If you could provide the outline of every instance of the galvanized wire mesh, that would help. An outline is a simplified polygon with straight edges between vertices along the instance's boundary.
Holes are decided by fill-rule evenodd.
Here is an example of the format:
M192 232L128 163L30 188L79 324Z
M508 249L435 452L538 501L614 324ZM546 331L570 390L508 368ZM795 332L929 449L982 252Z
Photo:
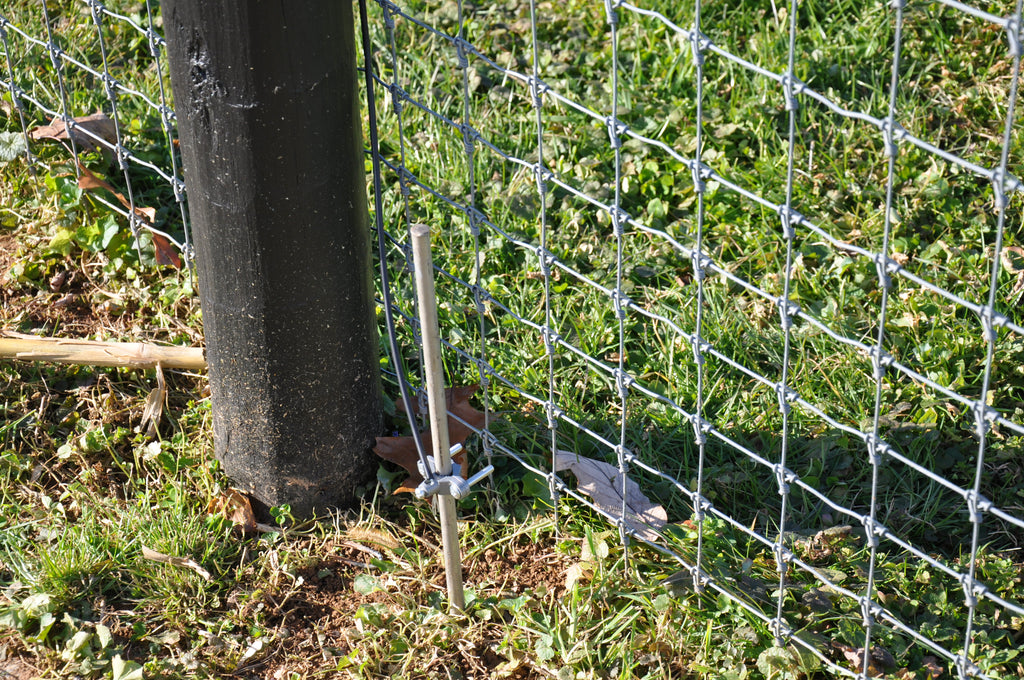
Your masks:
M437 10L377 0L385 35L369 68L388 101L381 111L386 146L373 151L390 171L391 190L375 208L388 216L399 324L411 349L420 344L409 288L406 226L429 218L443 241L435 264L451 327L442 329L453 379L477 374L485 406L493 397L537 416L546 443L490 420L478 434L486 460L506 457L548 485L557 517L559 499L587 507L619 528L622 545L641 544L678 561L697 590L711 588L766 623L779 644L797 644L841 676L866 677L876 638L920 646L962 677L991 677L974 651L976 611L995 608L1008 618L1024 615L1020 592L991 586L977 577L985 536L1022 534L1024 513L1019 502L994 503L985 496L994 461L1018 454L1024 418L1012 376L1023 332L1018 287L1007 283L1006 244L1019 238L1021 225L1015 119L1021 55L1021 3L1006 17L953 1L935 5L987 24L1010 74L1001 124L991 137L994 156L929 141L927 126L908 129L898 107L900 89L912 87L901 52L908 11L903 1L866 8L887 12L888 91L861 111L833 90L819 91L800 79L808 58L801 53L802 5L773 8L785 59L777 65L754 64L738 46L715 42L701 15L710 2L664 12L612 0L585 8L606 18L594 49L611 49L610 69L594 83L561 80L547 55L557 48L545 26L566 17L549 3L518 15L450 3ZM900 216L901 156L922 153L974 182L992 228L974 289L950 286L928 263L911 262L895 243ZM884 187L879 193L880 230L866 247L855 243L853 224L805 212L806 186L821 172L805 128L824 121L840 134L866 134L875 141ZM755 174L740 174L709 151L706 107L721 105L717 75L730 67L755 75L765 101L777 103L780 145L773 160L786 165L782 186L761 186ZM669 518L694 530L686 542L638 529L624 502L618 510L596 503L555 471L559 450L568 449L614 462L622 477L685 500L687 512ZM668 34L664 46L692 68L693 115L646 122L634 114L645 93L623 84L622 35L656 27ZM915 319L891 318L896 298L925 297L951 307L985 346L966 381L931 369L901 341ZM961 588L968 619L953 638L912 622L877 586L884 563L894 555L924 566ZM625 209L626 148L641 148L688 173L686 181L671 177L685 207L684 229L664 226ZM916 455L889 417L924 400L949 412L941 427L971 432L973 472L965 482L951 480L931 454ZM842 254L842 266L865 266L871 324L861 329L844 324L844 293L813 299L796 289L809 245ZM824 640L801 630L791 592L794 581L816 583L860 618L860 664L842 660ZM892 493L896 478L915 480L902 491L946 494L943 510L960 519L962 560L934 549L917 534L908 538ZM778 585L759 605L742 587L742 576L724 574L706 548L715 521L773 559ZM783 254L775 272L753 270L708 236L729 229L717 208L725 201L772 219L760 228L763 241ZM849 583L793 545L794 533L843 523L859 528L868 556ZM864 499L844 496L813 467L797 470L790 463L793 450L837 439L851 444L867 482ZM675 280L681 304L665 304L629 279L640 238L652 253L689 263L689 280ZM573 213L610 239L611 259L584 271L571 248L551 246L560 230L578 229ZM725 461L740 461L748 472L727 482L772 488L777 499L745 512L713 499L722 497L721 480L709 477ZM823 399L807 375L828 370L830 354L859 369L858 384L831 386L835 394L864 390L863 412ZM608 324L604 345L586 346L572 318L586 315L559 301L565 286L588 289ZM630 348L658 342L669 349L663 361L685 367L687 385L666 385L630 369ZM595 177L564 163L566 144L594 127L607 130L603 175ZM643 423L653 414L692 430L692 446L673 455L652 455ZM471 37L490 30L520 33L524 53L485 54ZM710 306L724 288L735 305L750 310L745 327L715 327L728 317ZM766 338L764 361L730 349L729 333ZM762 408L754 423L731 422L729 392ZM530 270L516 288L493 262L504 252ZM501 119L474 120L475 104L488 96L500 100ZM661 141L666 128L688 126L692 141L686 149ZM607 410L582 413L576 406L581 391ZM409 76L417 60L430 60L427 82ZM464 274L447 265L472 252ZM509 355L530 355L530 376ZM913 384L917 403L902 404L899 396ZM445 140L463 151L445 156Z
M39 170L78 177L80 187L89 190L91 198L122 217L138 248L163 265L178 259L176 251L191 261L185 188L181 173L165 50L156 3L104 3L93 0L77 2L27 4L0 9L0 45L3 51L0 87L6 112L22 135L24 159ZM45 146L64 146L56 152Z

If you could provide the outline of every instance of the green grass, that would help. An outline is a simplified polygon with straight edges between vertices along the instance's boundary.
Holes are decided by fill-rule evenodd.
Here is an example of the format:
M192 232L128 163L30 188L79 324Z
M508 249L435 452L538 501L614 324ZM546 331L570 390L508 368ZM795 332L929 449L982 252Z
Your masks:
M623 414L613 378L560 346L549 364L542 336L520 320L545 324L545 282L535 250L514 244L485 224L475 240L465 215L414 188L410 216L434 226L436 263L494 297L478 314L471 291L447 278L437 280L449 384L477 382L477 352L517 389L495 379L474 403L491 410L493 436L529 464L547 470L552 448L543 405L552 379L556 405L590 432L560 425L557 446L613 462L623 420L627 445L639 460L679 483L631 467L631 474L669 513L663 553L634 542L624 550L614 525L568 495L552 510L547 481L496 451L494 487L462 502L460 518L469 605L464 615L447 614L437 523L427 506L387 493L395 472L383 467L360 510L251 537L239 536L216 506L229 486L214 458L203 377L169 372L169 402L156 440L138 429L152 373L7 363L0 365L0 646L47 677L447 677L784 678L836 676L799 645L777 649L765 621L774 617L780 583L773 550L748 532L776 537L781 507L774 473L715 435L707 438L701 493L733 523L712 514L698 526L691 507L700 459L690 423L676 410L633 389ZM35 144L47 165L34 171L17 158L1 167L4 329L178 343L201 343L201 318L189 274L154 267L151 249L135 250L121 220L76 187L64 148ZM913 5L907 9L897 110L908 131L985 167L997 163L1010 76L1003 34L947 9ZM986 301L996 226L990 185L904 144L898 159L890 256L919 276L974 303ZM785 619L798 638L847 670L864 640L859 603L817 580L811 568L853 594L866 593L871 554L862 528L795 484L788 497L784 543L802 563L789 565L783 597ZM793 205L832 237L877 252L883 244L886 164L880 132L802 99ZM607 214L552 183L544 198L545 230L533 175L478 145L474 158L475 206L506 233L534 247L542 242L569 269L609 289L616 287L617 244ZM693 410L699 372L688 339L666 323L630 311L621 348L613 304L606 294L556 265L549 280L551 325L568 344L611 367L623 362L642 387ZM703 161L722 176L775 203L784 200L788 121L780 88L730 62L708 54L704 75ZM878 5L851 1L801 4L796 72L803 81L845 108L887 115L892 15ZM633 130L691 156L695 153L695 72L688 45L658 22L620 11L619 117ZM896 276L887 309L887 351L922 374L968 398L979 397L985 345L973 314ZM882 386L881 434L900 454L966 488L973 487L978 449L970 410L926 385L890 370ZM878 330L881 293L874 264L797 227L790 298L836 333L871 346ZM970 525L962 499L892 457L882 457L876 503L877 520L938 562L960 572L970 567ZM606 116L610 108L611 50L602 7L572 0L538 4L541 78L554 89ZM961 650L968 616L961 584L941 570L883 539L875 553L872 597L902 623L953 652ZM802 320L790 336L789 385L845 427L871 431L875 385L869 359ZM777 297L783 293L785 250L778 215L712 182L705 198L703 249L724 269ZM862 514L871 508L872 472L861 440L794 405L786 440L787 467L836 504ZM718 274L704 282L703 338L722 355L774 381L781 379L784 337L775 305ZM622 208L646 225L693 247L697 204L689 169L657 148L633 141L623 143ZM773 463L782 455L782 422L775 391L710 354L703 367L703 415L724 436ZM628 227L623 232L623 292L639 307L693 333L698 305L692 262L660 235ZM613 154L605 127L569 107L544 109L545 164L569 185L606 203L614 199ZM528 90L470 56L471 124L511 156L536 161L536 128ZM785 69L788 9L753 2L703 4L703 30L719 46L773 71ZM397 70L409 94L457 122L463 118L462 75L450 46L399 19ZM406 104L406 164L424 183L456 201L468 201L469 173L462 141L454 130ZM513 1L468 10L464 34L481 52L523 74L532 68L528 3ZM983 598L973 617L972 659L992 678L1021 677L1021 617ZM1023 574L1019 530L986 514L976 574L995 594L1020 606ZM1024 501L1021 438L999 426L988 436L981 493L1018 518ZM1013 423L1022 423L1024 342L1003 330L996 347L988 403ZM884 622L873 627L872 644L892 656L895 678L953 677L950 662ZM159 82L138 34L111 21L108 62L152 98ZM166 164L168 148L152 110L122 96L127 144ZM88 13L71 2L47 4L65 47L95 67ZM23 49L13 63L20 85L43 101L59 101L41 50ZM170 191L143 168L131 168L131 184L171 231L181 229ZM1000 311L1021 325L1019 262L1009 259L997 280ZM77 114L107 106L102 89L68 69L69 96ZM414 3L409 12L449 33L458 30L456 5ZM385 176L385 223L398 236L406 226L397 176ZM397 249L392 268L399 307L412 313L412 287ZM1021 199L1014 195L1007 210L1003 249L1020 247ZM211 576L143 558L142 547L198 562ZM396 117L381 110L385 159L399 161ZM379 75L389 81L394 71L382 26L373 29ZM15 2L7 15L19 26L40 30L37 6ZM687 564L698 562L720 588L694 592ZM680 26L689 24L692 9L652 3ZM399 323L412 373L419 365L407 324ZM1022 175L1019 130L1014 128L1010 173ZM123 179L97 156L86 163L116 184ZM17 115L4 107L3 132L20 132ZM53 291L51 279L72 271L71 288ZM73 305L54 306L70 290Z

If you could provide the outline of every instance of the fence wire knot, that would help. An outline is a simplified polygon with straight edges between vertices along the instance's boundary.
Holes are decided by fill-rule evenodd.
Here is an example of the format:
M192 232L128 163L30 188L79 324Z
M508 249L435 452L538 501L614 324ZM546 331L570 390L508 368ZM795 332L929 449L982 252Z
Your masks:
M983 513L992 509L992 502L983 496L972 490L967 492L966 497L971 522L975 524L980 524L983 520Z
M690 418L695 435L695 443L702 446L706 441L706 434L711 431L711 424L705 420L698 414L694 414Z
M482 315L486 313L485 302L489 302L491 299L489 293L479 285L473 284L470 287L474 300L474 304L477 315Z
M890 0L889 5L892 9L897 10L902 10L907 5L907 0Z
M401 193L404 198L408 198L411 193L411 186L415 181L415 176L408 169L403 166L398 172L400 185Z
M804 84L791 73L787 73L782 75L782 81L786 103L785 108L786 111L795 111L799 109L799 103L795 95L803 91Z
M792 317L800 313L800 308L796 304L781 295L775 302L780 316L780 323L784 331L788 331L792 326Z
M59 72L62 71L63 65L62 59L64 52L59 46L51 42L47 44L47 49L54 69Z
M690 163L690 166L695 193L702 194L706 189L706 179L711 176L711 170L697 159Z
M1007 18L1005 29L1007 34L1008 44L1008 50L1011 57L1015 58L1022 55L1021 42L1021 25L1019 19L1015 14Z
M608 207L607 211L611 220L613 228L613 232L617 238L621 238L624 234L625 226L630 219L630 215L617 206L613 205Z
M866 540L870 548L877 548L879 544L879 537L886 532L884 526L880 525L876 520L869 516L864 516L861 520L865 530Z
M620 444L615 446L615 450L616 456L620 458L625 464L631 464L636 460L636 456L629 448ZM625 469L620 469L621 472L625 473Z
M790 403L797 400L799 396L797 392L791 388L787 387L784 383L780 382L775 384L774 390L776 394L779 405L780 411L785 414L789 414L791 410Z
M705 266L711 263L711 260L709 256L704 256L698 248L694 248L689 251L690 257L694 271L694 279L699 282L704 280L706 276Z
M152 26L148 26L145 33L151 56L157 60L160 56L160 47L163 43L162 39Z
M704 587L712 580L696 565L689 568L695 592L703 592Z
M792 635L793 631L792 627L783 619L779 618L773 618L769 623L770 632L775 636L776 640L781 646L784 641L789 639Z
M860 598L860 607L862 619L862 625L866 628L872 626L876 617L884 611L881 606L873 602L870 598L865 596Z
M616 10L621 4L621 0L605 0L604 6L605 4L606 20L610 25L615 26L618 24L618 14Z
M543 97L551 88L543 81L535 76L530 75L528 81L534 108L540 109L543 105Z
M790 493L790 486L798 477L794 472L786 468L781 464L777 463L772 466L777 482L779 495L784 496Z
M782 544L783 536L780 534L776 543L773 548L774 554L776 561L776 568L778 573L783 574L787 572L789 563L794 558L794 553L788 549Z
M990 306L986 305L982 307L979 315L983 330L983 336L986 341L990 343L995 343L998 337L996 326L1006 322L1006 317L997 314Z
M776 207L776 211L781 221L783 237L787 241L792 240L795 236L794 224L798 224L802 216L797 213L788 205L781 204Z
M1005 169L1001 167L998 167L993 171L991 180L993 188L994 201L997 212L1003 212L1007 205L1006 187L1008 178Z
M612 291L613 306L617 317L621 320L626 318L627 309L632 305L631 299L622 294L620 290L617 289Z
M172 177L171 184L176 202L181 203L185 201L185 185L184 181L176 177Z
M104 8L103 4L97 0L88 0L88 4L90 8L93 20L98 26L102 21L102 15Z
M542 333L546 352L549 355L554 354L555 346L561 342L562 338L558 333L549 327L544 326Z
M455 48L458 60L458 69L468 69L469 63L467 53L467 47L471 49L471 45L461 37L457 36L451 38L451 43Z
M384 19L385 27L389 33L394 29L394 16L402 14L400 8L394 3L389 0L377 0L378 5L381 7Z
M480 235L480 223L486 219L484 213L472 205L467 205L462 209L467 218L469 225L470 232L475 237Z
M558 427L558 423L564 412L551 401L549 401L545 403L545 410L547 421L547 426L549 430L556 430Z
M973 403L972 411L975 417L976 431L979 438L983 438L987 435L992 423L999 414L995 409L988 406L985 402L986 394Z
M120 85L118 81L108 73L104 72L102 75L102 79L104 84L104 88L108 99L113 100L117 99L118 95L117 90Z
M873 377L877 380L881 380L884 376L886 370L894 361L893 357L883 349L881 345L876 345L871 355L871 359L873 368Z
M533 172L537 185L538 191L541 195L543 201L543 197L547 192L547 184L549 179L553 176L551 172L547 170L539 163L535 163L532 167Z
M457 126L463 137L464 150L467 156L472 156L475 149L474 145L476 140L481 138L481 134L473 127L467 123Z
M980 672L980 668L975 664L964 654L959 654L954 657L954 665L956 666L958 675L961 678L976 677Z
M897 142L906 137L907 133L905 129L892 117L881 122L881 128L885 145L885 150L884 152L886 157L898 155L898 147Z
M404 103L404 101L408 96L402 87L396 83L393 83L386 88L390 91L392 108L396 116L401 116Z
M622 143L621 136L628 130L628 126L621 121L609 115L605 120L605 122L609 135L611 145L615 149L621 148Z
M983 597L990 591L987 587L972 577L968 572L960 575L959 580L965 596L965 603L968 607L973 608L977 607L979 597Z
M704 50L710 44L710 40L705 37L699 30L696 23L694 27L689 33L691 50L695 66L702 67L704 63Z
M635 379L627 372L617 368L612 371L620 397L624 399L628 396L628 389L635 383Z

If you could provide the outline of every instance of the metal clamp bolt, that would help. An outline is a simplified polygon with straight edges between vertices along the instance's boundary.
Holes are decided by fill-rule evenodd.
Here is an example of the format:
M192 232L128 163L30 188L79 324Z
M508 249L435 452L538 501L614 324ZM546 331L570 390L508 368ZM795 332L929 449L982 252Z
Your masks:
M451 474L442 476L436 474L436 461L434 456L427 456L427 463L431 470L425 470L421 460L417 465L418 470L424 479L414 491L414 495L421 500L436 494L452 496L456 501L466 497L472 492L472 487L490 475L494 470L493 464L487 466L468 479L463 479L460 474L460 466L453 462ZM454 457L463 449L462 444L456 444L450 448L450 455Z

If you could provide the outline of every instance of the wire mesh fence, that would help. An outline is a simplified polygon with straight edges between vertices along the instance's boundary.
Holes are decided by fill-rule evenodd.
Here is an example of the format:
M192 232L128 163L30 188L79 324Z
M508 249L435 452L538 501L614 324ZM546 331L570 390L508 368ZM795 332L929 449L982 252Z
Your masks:
M518 484L520 492L556 509L587 508L617 527L624 546L659 552L679 567L664 583L719 595L764 623L780 645L792 645L839 675L863 677L886 671L889 652L933 660L958 677L1000 677L1024 609L1018 587L991 566L1019 546L1022 534L1022 290L1019 126L1014 125L1020 64L1021 4L989 3L984 9L959 3L751 3L507 2L486 5L378 2L374 21L384 26L368 67L381 94L379 160L387 171L378 211L387 225L398 331L415 367L420 339L414 312L407 226L426 221L443 244L434 262L450 381L477 382L488 413L477 452ZM909 570L955 593L939 614L895 589L894 572ZM606 463L604 490L583 482L594 459ZM664 517L645 503L648 496L664 505Z
M22 157L44 177L38 182L64 202L79 202L85 193L107 218L57 237L118 258L126 249L134 251L144 265L165 264L180 265L191 258L184 184L181 173L165 51L158 9L153 3L103 3L92 1L13 4L0 10L0 44L3 50L0 92L10 131L3 133L3 163Z
M478 382L486 419L474 452L499 470L494 483L562 516L581 509L605 517L634 556L658 553L666 566L633 559L636 576L680 592L715 593L839 675L875 674L885 667L884 653L935 659L954 676L997 678L1020 644L1020 571L1009 558L1024 536L1024 338L1024 251L1021 247L1021 138L1015 119L1021 52L1021 3L816 3L697 2L693 4L612 2L393 3L376 3L373 74L381 97L379 159L388 172L379 211L385 222L398 332L415 370L418 334L406 227L424 221L438 234L439 313L451 382ZM0 10L5 112L18 131L3 137L5 159L16 152L45 171L55 193L87 192L121 217L87 241L108 249L126 224L132 244L156 262L176 248L190 257L186 209L157 15L154 7L89 1ZM941 585L949 601L921 602L897 587L896 571ZM587 459L612 464L604 488L581 484Z

